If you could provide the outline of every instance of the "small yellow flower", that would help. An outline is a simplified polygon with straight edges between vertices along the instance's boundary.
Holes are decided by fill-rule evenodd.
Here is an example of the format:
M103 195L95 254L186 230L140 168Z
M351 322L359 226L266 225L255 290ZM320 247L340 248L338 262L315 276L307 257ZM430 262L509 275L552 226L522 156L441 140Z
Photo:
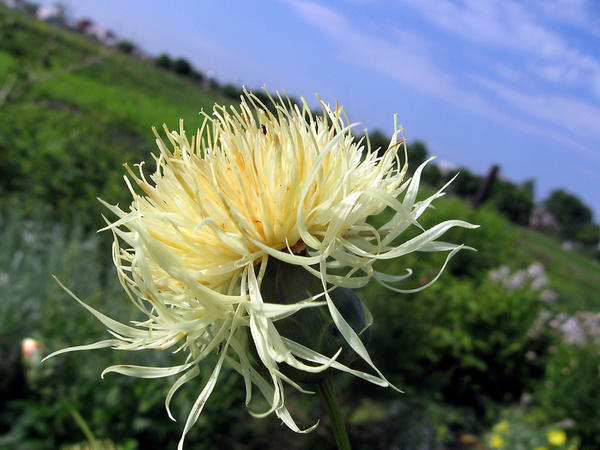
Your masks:
M223 364L242 375L247 391L246 405L257 391L265 398L271 407L255 415L276 414L292 431L303 432L294 422L285 405L284 383L307 392L281 370L287 365L299 371L314 373L331 368L350 373L380 386L391 386L374 364L356 331L349 325L332 300L331 289L363 287L372 279L397 292L414 292L434 283L439 274L424 286L404 291L388 284L407 278L411 272L396 276L378 272L372 267L376 261L397 258L415 251L448 251L447 261L464 246L436 240L452 227L476 228L461 220L449 220L424 230L417 220L443 194L442 190L421 201L416 201L421 173L427 162L418 167L411 178L407 179L406 150L397 125L388 148L380 152L355 139L342 109L322 103L323 116L314 116L306 102L299 106L277 97L268 108L254 95L247 92L238 108L215 105L212 115L205 114L201 128L189 140L181 121L179 132L165 129L170 148L154 130L159 151L154 172L147 178L140 163L137 174L126 165L130 179L125 179L133 198L128 211L103 202L118 218L107 226L114 234L113 258L121 283L134 304L147 318L130 326L111 319L70 294L109 328L114 338L88 345L69 348L54 353L110 347L123 350L175 348L187 356L180 365L159 368L122 365L108 367L103 374L114 372L130 376L150 378L181 375L167 395L166 406L170 417L169 403L178 388L199 374L199 366L207 355L218 353L216 366L188 416L179 445L200 414L215 385ZM354 370L336 360L341 351L327 356L281 335L274 323L307 308L323 308L350 347L371 367L373 374ZM322 290L292 304L271 303L262 296L261 286L269 264L290 264L317 280ZM388 209L394 211L389 220L377 229L366 220ZM403 232L413 225L420 232L409 239L402 239ZM400 148L404 148L404 162L400 164Z
M548 430L547 437L548 441L551 445L556 446L562 446L566 443L567 439L566 433L562 430L558 429L553 429L549 431Z
M495 433L491 435L489 445L491 448L500 449L504 448L505 444L505 442L501 435Z
M510 424L509 424L508 420L504 419L498 423L493 426L492 430L497 433L501 433L502 434L508 432L510 428Z

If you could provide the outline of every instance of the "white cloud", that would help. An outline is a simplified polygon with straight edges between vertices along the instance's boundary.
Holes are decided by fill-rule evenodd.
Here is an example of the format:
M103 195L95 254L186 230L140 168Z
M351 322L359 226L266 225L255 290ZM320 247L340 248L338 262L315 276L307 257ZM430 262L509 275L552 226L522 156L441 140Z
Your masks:
M523 78L522 73L514 68L502 63L496 63L494 66L494 72L502 78L508 81L513 82L517 82Z
M285 2L297 11L300 17L317 28L337 44L340 52L337 56L347 62L360 65L388 75L426 92L447 96L447 92L453 90L450 79L436 67L430 63L429 58L423 57L426 47L421 39L417 36L405 31L399 30L394 30L394 41L389 41L379 37L375 37L356 30L344 16L331 8L307 1L297 0L290 0Z
M461 108L487 117L511 128L552 140L575 149L588 156L598 159L599 155L571 136L582 127L595 128L593 120L597 115L595 109L567 99L560 99L560 106L572 116L561 123L562 128L569 128L569 135L562 134L556 127L559 111L548 113L543 107L553 108L552 102L546 102L521 96L498 83L496 94L501 95L503 99L531 116L551 121L552 127L534 125L531 120L524 120L507 112L505 107L498 106L475 92L472 86L472 79L477 79L489 89L495 82L476 74L467 77L463 74L458 78L451 75L447 70L435 63L435 55L430 51L431 46L424 37L406 30L393 29L387 31L386 35L395 37L393 41L380 37L376 37L359 30L342 14L331 8L304 0L286 0L287 4L294 9L301 18L315 26L337 46L337 57L347 62L384 74L428 95L437 97ZM587 119L577 122L576 118L584 114L590 114L591 119ZM493 17L493 12L482 12Z
M321 30L328 31L335 34L345 31L349 26L347 19L336 11L330 8L313 2L290 0L285 2L294 9L306 21L312 24Z
M505 101L526 113L545 120L558 127L570 130L577 130L578 134L583 134L590 138L600 140L600 108L585 102L568 97L544 94L533 94L517 90L488 78L474 75L473 78L482 85L488 88Z
M549 20L565 23L576 27L596 37L600 37L600 30L596 21L592 19L593 15L590 10L594 7L593 2L596 0L544 0L536 4Z
M458 165L452 162L445 160L437 160L436 163L441 171L445 173L450 172L457 169Z
M549 81L570 86L576 84L590 90L600 99L600 60L571 44L560 34L544 24L539 15L534 15L520 3L509 0L464 0L460 2L453 2L449 0L400 0L416 9L431 23L441 28L454 33L478 45L484 44L500 50L507 50L516 55L527 55L531 63L525 68ZM554 0L546 3L546 16L563 14L564 19L576 24L588 23L585 1L568 2L568 8L563 0Z

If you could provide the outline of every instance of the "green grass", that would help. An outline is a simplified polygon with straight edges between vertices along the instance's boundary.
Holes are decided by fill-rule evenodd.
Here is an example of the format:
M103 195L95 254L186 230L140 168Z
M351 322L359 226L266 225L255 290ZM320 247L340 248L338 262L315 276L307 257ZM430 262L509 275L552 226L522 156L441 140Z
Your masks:
M151 126L160 125L165 122L174 127L180 117L193 122L198 122L197 115L201 108L210 108L215 101L224 102L223 97L203 89L197 83L157 68L151 62L121 54L98 44L82 36L41 23L2 8L0 18L3 22L2 37L4 41L0 46L0 80L5 80L17 70L27 71L30 65L40 81L34 83L29 98L46 97L79 107L99 116L114 115L120 120L124 118L141 133L149 134Z
M0 123L0 211L7 211L18 205L29 213L41 209L48 209L54 218L70 220L76 210L92 228L101 226L97 195L112 203L129 201L122 180L122 163L152 162L150 153L156 151L152 126L160 128L164 122L172 129L179 128L179 118L184 119L189 135L201 124L200 110L210 110L215 102L229 103L221 94L203 89L198 83L155 67L151 61L144 61L105 47L80 35L39 22L0 6L0 91L5 90L4 98L0 98L0 109L3 119Z
M546 267L551 286L559 295L560 304L569 312L582 311L600 311L600 264L585 254L577 250L566 251L562 249L560 243L552 238L528 229L520 228L518 234L518 248L514 250L517 258L522 258L526 255L539 261Z

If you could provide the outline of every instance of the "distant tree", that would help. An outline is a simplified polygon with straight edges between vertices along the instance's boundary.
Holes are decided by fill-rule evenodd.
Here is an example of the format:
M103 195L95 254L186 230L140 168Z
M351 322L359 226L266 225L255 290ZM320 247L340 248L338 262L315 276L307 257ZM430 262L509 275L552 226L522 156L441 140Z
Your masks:
M428 151L425 144L420 141L415 141L407 146L407 151L409 167L409 172L413 173L415 169L427 159L428 155ZM369 135L372 152L378 149L378 154L383 155L389 147L390 141L390 137L386 135L383 131L377 129ZM437 186L441 181L443 177L439 167L433 164L429 164L423 172L422 178L424 182L432 186ZM404 164L404 150L402 146L398 146L398 152L401 163Z
M534 207L534 201L533 194L530 189L526 185L521 186L509 181L498 178L492 187L490 195L490 202L512 222L522 225L527 225L531 216L532 211Z
M301 108L302 104L302 101L295 97L287 95L289 96L286 97L288 97L292 105L299 105Z
M39 7L39 5L32 3L27 2L27 3L24 4L24 10L23 8L24 13L29 15L31 16L35 16Z
M369 133L369 140L371 147L372 151L378 151L380 155L383 155L388 148L390 142L390 138L380 130L376 129L373 133Z
M183 76L189 76L192 72L193 69L191 65L186 59L182 58L178 58L173 61L172 66L172 70L176 73Z
M435 187L437 187L441 185L443 181L443 175L440 169L437 165L433 163L429 163L425 169L422 174L422 179L425 184Z
M448 179L454 176L458 173L458 176L450 186L449 190L462 197L471 198L475 195L484 179L484 177L474 174L464 167L448 173Z
M126 54L131 54L136 48L136 47L132 42L124 40L122 40L118 42L117 46L118 50Z
M221 90L221 86L217 80L213 77L211 75L208 79L207 86L208 89L216 92Z
M230 98L232 99L239 100L239 98L242 94L242 90L238 87L230 83L225 85L222 88L222 92L225 96Z
M408 160L412 172L427 159L428 155L428 151L425 144L421 141L414 141L407 146Z
M588 247L597 247L600 242L600 226L593 223L586 223L578 229L574 237L574 240Z
M318 109L314 108L316 109L311 109L311 114L312 112L313 117L322 117L323 113L322 109Z
M62 26L66 25L68 21L69 10L66 4L61 2L56 2L55 1L54 6L56 10L56 14L54 18L54 22Z
M170 70L172 67L172 60L168 54L164 53L156 57L154 61L155 65L162 68Z
M575 240L578 234L587 224L591 224L593 216L591 209L587 206L576 196L561 189L553 191L544 203L545 207L556 219L560 225L560 233L563 238Z
M527 179L522 185L523 188L528 192L529 192L532 197L535 197L535 179Z
M262 102L265 106L271 110L275 110L275 107L270 100L268 95L262 90L255 90L251 92L254 96L258 98L260 102Z
M252 94L256 97L262 102L266 104L270 103L269 97L268 96L264 91L259 89L260 90L254 90L253 89Z
M201 82L203 82L205 79L205 74L200 71L196 70L192 70L191 77L194 81Z

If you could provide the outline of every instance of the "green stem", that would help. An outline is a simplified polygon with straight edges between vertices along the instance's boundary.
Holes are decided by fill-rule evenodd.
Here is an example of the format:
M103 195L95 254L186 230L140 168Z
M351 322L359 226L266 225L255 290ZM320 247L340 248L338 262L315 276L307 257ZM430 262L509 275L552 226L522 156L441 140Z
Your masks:
M92 432L87 424L83 418L73 406L69 400L68 400L65 395L61 396L63 401L67 407L73 418L87 439L93 449L97 448L97 442Z
M338 404L330 377L326 377L318 384L319 392L325 404L328 415L330 419L333 432L338 450L351 450L350 443L343 418Z

